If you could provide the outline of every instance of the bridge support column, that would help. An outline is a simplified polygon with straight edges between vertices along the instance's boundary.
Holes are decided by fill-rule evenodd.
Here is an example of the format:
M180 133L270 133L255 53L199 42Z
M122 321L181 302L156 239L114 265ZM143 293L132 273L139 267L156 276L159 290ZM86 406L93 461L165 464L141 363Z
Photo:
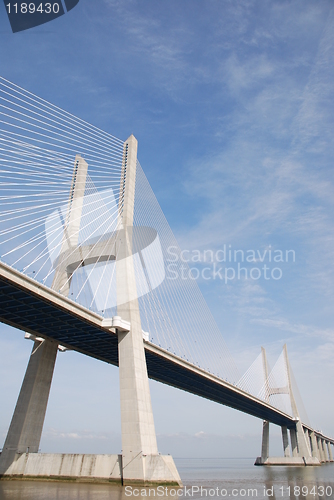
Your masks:
M322 451L323 461L326 462L328 461L326 449L325 442L323 438L321 438L320 441L320 443Z
M261 456L261 460L264 462L268 459L269 455L269 421L263 421L262 443Z
M311 431L310 434L312 449L312 456L320 461L321 461L321 457L320 457L318 445L316 437L314 431Z
M317 437L318 448L319 450L320 460L321 462L325 462L326 461L325 459L324 452L322 444L322 439L319 437Z
M326 439L322 439L322 444L324 452L324 457L326 462L330 462L329 454L328 451L327 444L325 440Z
M117 290L117 314L124 320L130 323L130 331L125 333L118 332L119 369L121 409L122 447L122 468L123 484L130 484L135 482L143 484L158 483L181 484L180 478L172 458L159 455L154 424L144 346L142 332L140 313L136 290L136 281L132 251L132 234L137 158L137 142L133 135L124 143L123 167L121 181L119 213L119 226L123 228L117 242L116 272Z
M299 456L298 452L297 437L296 429L290 429L290 437L291 441L292 455L293 457L297 457Z
M0 474L4 474L15 458L16 454L29 453L37 453L39 446L46 412L58 347L57 343L47 339L43 341L35 341L21 389L0 460ZM60 252L60 258L68 250L76 247L78 242L81 217L88 165L80 155L76 155L74 164L72 180ZM51 288L60 292L63 296L68 296L70 288L71 276L67 274L66 267L62 269L58 262L55 268L55 272Z
M319 443L322 455L322 461L325 462L327 461L326 454L324 447L324 443L322 438L320 438L320 443Z
M305 433L302 424L300 420L297 421L296 427L297 441L298 453L298 457L311 458L311 452L309 442L309 441L310 440L306 439Z
M284 457L290 457L290 452L288 434L286 425L281 427L282 432L283 448L284 453Z
M283 348L283 351L287 373L287 385L288 393L290 397L291 406L293 415L296 419L296 431L291 430L290 432L293 456L303 457L305 464L307 459L312 462L312 458L309 437L305 435L304 429L302 424L300 418L293 392L290 370L290 365L287 350L286 343Z
M305 440L307 445L308 451L310 456L312 456L312 451L310 438L309 434L309 430L306 428L304 428L304 430Z
M7 436L0 459L0 474L4 474L15 459L16 454L20 454L28 452L33 453L38 452L45 416L58 347L57 343L50 340L46 340L42 342L35 341L29 362L15 409Z
M333 462L334 460L333 461L333 456L331 446L331 444L328 440L327 444L328 450L328 454L330 462Z

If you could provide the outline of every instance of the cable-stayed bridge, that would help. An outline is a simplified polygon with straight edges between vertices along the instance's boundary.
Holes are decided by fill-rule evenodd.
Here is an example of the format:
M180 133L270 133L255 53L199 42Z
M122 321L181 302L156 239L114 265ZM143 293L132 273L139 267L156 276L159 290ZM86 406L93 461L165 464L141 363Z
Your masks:
M0 167L1 171L0 252L0 320L22 330L34 343L27 370L0 459L0 472L3 476L66 477L148 482L180 483L180 479L172 458L158 453L148 381L148 377L242 411L263 420L262 452L256 464L314 465L333 460L332 447L334 440L313 428L308 421L289 362L286 345L274 368L270 371L264 349L246 373L241 377L195 280L184 270L185 264L180 257L180 249L137 159L137 142L133 135L124 142L102 131L2 78L0 82ZM122 442L122 455L61 456L38 454L38 450L57 352L71 349L118 366L120 371ZM282 426L283 456L274 458L269 455L269 423Z

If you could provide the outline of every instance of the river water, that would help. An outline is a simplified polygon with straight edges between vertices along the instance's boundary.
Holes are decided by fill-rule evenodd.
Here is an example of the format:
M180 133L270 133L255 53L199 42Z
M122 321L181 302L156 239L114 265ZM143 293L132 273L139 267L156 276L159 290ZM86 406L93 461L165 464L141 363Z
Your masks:
M320 467L254 467L252 459L184 459L178 458L175 462L181 476L184 487L179 489L125 487L108 484L70 483L54 482L18 481L0 481L0 500L118 500L152 498L169 499L186 498L221 499L230 497L231 499L254 498L312 500L334 499L334 464L325 464Z

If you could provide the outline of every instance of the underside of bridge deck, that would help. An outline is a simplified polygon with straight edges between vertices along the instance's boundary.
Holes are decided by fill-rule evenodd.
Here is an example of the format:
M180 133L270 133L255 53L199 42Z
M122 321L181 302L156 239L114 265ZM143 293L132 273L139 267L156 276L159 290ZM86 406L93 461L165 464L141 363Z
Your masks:
M14 280L10 279L9 275L1 273L0 278L0 321L19 329L46 338L54 339L61 345L92 357L117 366L118 362L118 345L117 336L104 328L99 324L97 315L92 314L92 318L83 318L80 312L71 311L66 307L68 300L64 298L64 307L43 296L43 287L30 280L28 287L23 286ZM267 420L278 425L294 429L295 423L292 418L252 397L223 381L189 364L169 353L149 343L145 343L145 348L148 373L150 378L247 413L256 417Z

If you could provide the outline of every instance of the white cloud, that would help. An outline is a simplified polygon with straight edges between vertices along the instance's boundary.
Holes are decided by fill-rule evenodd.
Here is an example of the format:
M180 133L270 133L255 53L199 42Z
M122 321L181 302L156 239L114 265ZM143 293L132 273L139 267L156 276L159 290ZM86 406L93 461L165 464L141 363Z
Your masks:
M96 432L89 430L85 430L73 432L66 432L58 430L53 428L50 428L45 430L43 437L48 440L56 440L60 439L69 440L100 440L104 441L106 440L110 440L111 436L111 433L107 434L106 433Z
M253 318L251 321L252 323L262 325L271 328L278 329L283 332L294 333L301 336L305 337L309 337L316 338L321 341L326 340L332 341L334 347L334 329L329 328L325 329L310 325L301 324L296 323L292 323L285 319L281 318L265 318Z

